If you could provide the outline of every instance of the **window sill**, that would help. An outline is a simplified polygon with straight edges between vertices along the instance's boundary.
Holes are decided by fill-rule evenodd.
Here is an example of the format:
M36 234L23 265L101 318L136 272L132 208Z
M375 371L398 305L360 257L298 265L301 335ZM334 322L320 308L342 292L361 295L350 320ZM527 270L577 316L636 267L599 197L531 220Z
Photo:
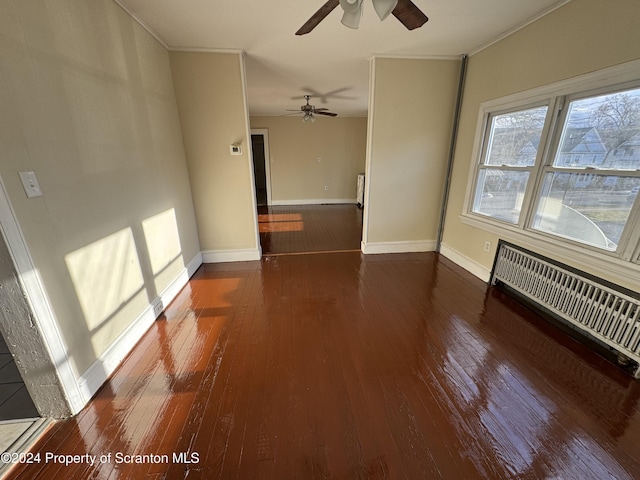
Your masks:
M555 258L565 263L573 263L575 267L627 287L637 290L640 285L640 275L638 265L621 259L611 253L597 251L589 248L564 242L553 237L522 229L518 227L493 221L471 214L461 214L459 217L462 223L483 230L488 231L514 243L518 243L525 248L529 247L533 250L537 249L541 253Z

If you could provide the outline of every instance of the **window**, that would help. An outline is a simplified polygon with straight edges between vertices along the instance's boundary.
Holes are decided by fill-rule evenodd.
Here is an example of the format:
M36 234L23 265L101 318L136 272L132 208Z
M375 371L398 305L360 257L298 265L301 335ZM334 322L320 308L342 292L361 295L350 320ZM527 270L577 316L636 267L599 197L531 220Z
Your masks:
M544 106L494 115L490 115L485 142L486 147L483 156L483 161L479 168L478 178L472 211L487 216L513 224L519 223L524 196L536 159L548 107Z
M640 248L640 240L636 232L640 225L640 81L623 87L577 92L566 91L561 95L536 96L537 104L525 104L526 99L508 109L487 109L483 115L483 125L478 164L474 174L472 195L469 201L469 215L487 222L518 230L529 235L542 235L559 241L581 246L629 260Z

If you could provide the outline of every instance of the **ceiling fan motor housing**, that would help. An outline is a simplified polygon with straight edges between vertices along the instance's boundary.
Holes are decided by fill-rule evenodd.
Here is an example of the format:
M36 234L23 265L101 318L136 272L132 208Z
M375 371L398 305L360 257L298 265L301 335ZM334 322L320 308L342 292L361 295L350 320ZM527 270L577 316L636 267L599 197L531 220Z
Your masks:
M306 100L306 104L301 106L300 109L304 114L303 122L308 120L315 121L315 114L333 117L337 116L337 113L329 112L327 108L318 108L317 110L315 106L310 104L309 101L311 97L310 95L303 95Z
M305 95L304 97L306 100L306 105L303 105L300 107L302 111L308 114L312 113L314 110L314 106L309 104L310 96L311 95Z

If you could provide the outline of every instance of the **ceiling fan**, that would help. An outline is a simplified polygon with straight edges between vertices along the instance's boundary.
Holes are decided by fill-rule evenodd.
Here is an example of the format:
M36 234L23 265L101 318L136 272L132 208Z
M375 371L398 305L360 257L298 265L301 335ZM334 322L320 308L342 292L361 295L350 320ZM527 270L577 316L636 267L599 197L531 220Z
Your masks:
M332 117L336 117L338 113L329 112L327 108L317 108L309 103L311 96L309 95L303 95L306 100L306 104L301 106L299 110L287 110L294 112L304 112L303 121L305 122L309 121L314 122L315 120L314 115L324 115Z
M372 0L373 6L380 19L384 20L389 14L393 14L409 31L420 27L428 21L428 17L410 0ZM322 7L312 15L309 19L296 33L296 35L303 35L310 32L328 15L339 5L342 7L343 11L342 23L349 28L357 29L362 15L362 6L363 0L328 0Z

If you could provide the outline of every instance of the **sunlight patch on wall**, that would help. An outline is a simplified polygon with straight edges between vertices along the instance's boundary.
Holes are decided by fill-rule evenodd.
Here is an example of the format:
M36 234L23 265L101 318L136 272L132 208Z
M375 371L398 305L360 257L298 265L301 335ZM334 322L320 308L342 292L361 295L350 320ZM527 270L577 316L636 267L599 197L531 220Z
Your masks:
M174 209L172 208L147 219L142 222L142 225L145 237L150 261L153 273L157 274L165 268L178 257L181 255L181 247L176 218Z
M159 291L181 271L184 267L184 262L175 262L181 260L182 251L177 222L174 207L157 214L142 221L142 226L145 238L149 259L154 277L156 289ZM174 268L171 264L176 264Z
M133 234L130 228L126 228L66 255L65 260L75 288L79 302L85 317L89 330L93 331L125 306L137 295L143 292L144 282Z

